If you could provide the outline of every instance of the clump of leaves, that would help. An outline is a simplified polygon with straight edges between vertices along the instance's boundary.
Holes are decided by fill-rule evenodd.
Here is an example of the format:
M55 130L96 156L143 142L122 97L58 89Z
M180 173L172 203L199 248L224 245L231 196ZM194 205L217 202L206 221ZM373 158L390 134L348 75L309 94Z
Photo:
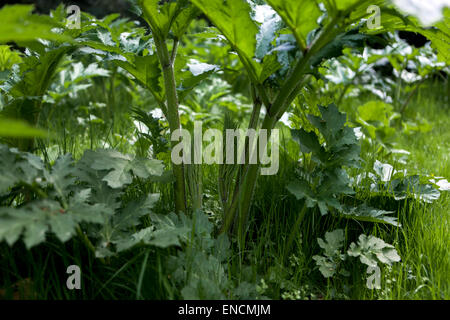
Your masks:
M325 278L331 278L339 274L347 277L350 274L344 268L344 261L348 261L350 257L359 257L360 262L368 267L367 273L370 273L370 268L378 268L380 263L389 266L396 262L400 262L400 258L394 246L386 243L381 239L370 235L361 234L358 239L358 243L352 242L346 252L344 252L344 231L341 229L337 229L331 232L326 232L325 236L325 240L318 238L319 246L324 250L323 255L317 255L313 256L320 271Z
M332 104L327 107L319 106L322 117L308 115L309 120L317 130L308 132L302 129L297 130L293 128L292 133L293 138L300 144L301 151L305 155L297 172L298 176L295 180L288 184L287 189L298 199L305 199L306 206L311 208L317 206L323 216L327 214L330 206L342 212L342 207L339 201L339 196L344 195L353 194L354 192L350 185L350 180L348 175L344 169L344 166L353 167L359 167L359 160L360 148L355 135L352 129L345 126L346 119L346 115L339 112L336 105ZM306 154L311 154L308 160ZM321 137L317 134L320 133Z
M87 151L81 160L75 163L70 154L59 157L52 166L47 167L39 157L0 145L0 190L2 203L10 205L0 207L0 241L4 240L11 246L23 235L26 246L30 248L45 241L46 232L52 232L61 242L66 242L77 233L84 238L81 226L86 230L88 235L100 242L100 249L105 247L122 232L139 224L140 217L151 212L150 210L158 199L158 194L151 194L138 201L131 201L127 204L121 203L121 196L134 177L150 179L163 173L163 166L160 161L145 159L137 159L112 150Z
M370 184L370 191L375 194L380 194L387 193L392 195L395 200L403 200L407 198L413 198L427 203L431 203L439 198L440 196L440 187L429 181L427 177L416 175L408 175L405 170L396 171L392 165L375 160L372 172L363 173L356 178L357 182L366 181L368 186ZM445 187L441 191L446 191Z
M394 107L390 104L374 100L375 101L370 101L363 105L358 107L357 112L357 122L362 125L363 131L370 139L369 141L377 141L380 145L389 150L392 149L393 138L396 132L395 128L391 127L391 123L401 115L393 111Z
M183 221L183 226L178 228L184 235L178 239L183 243L184 250L178 251L177 255L169 257L168 266L171 281L180 289L180 293L183 299L228 299L233 298L250 299L254 299L258 296L256 284L243 281L237 285L228 276L228 261L231 250L231 244L226 234L222 234L215 238L213 237L214 225L202 211L196 210L191 219L184 216L180 217Z
M318 207L321 214L326 215L331 207L335 212L345 218L382 223L386 223L398 226L396 218L388 216L391 212L369 207L365 204L351 207L342 203L342 196L355 194L351 181L345 169L351 167L356 168L360 167L360 147L353 129L346 126L346 115L339 112L336 105L332 104L327 107L318 106L322 117L307 115L308 119L315 130L308 132L302 129L295 129L291 130L293 138L299 143L304 158L300 161L300 166L297 170L297 176L295 180L288 184L287 189L299 200L305 199L305 205L309 208Z
M392 263L400 261L400 257L395 249L392 245L386 243L381 239L377 238L373 236L369 236L362 234L359 237L357 244L353 243L351 244L349 249L347 252L348 255L354 257L359 257L361 262L362 263L370 267L376 267L378 264L378 262L389 265L392 265Z
M312 257L316 262L316 264L324 277L328 278L332 277L337 273L345 276L349 275L348 271L342 268L342 261L345 261L346 255L341 252L344 242L344 233L342 229L337 229L331 232L326 232L325 236L325 240L318 238L317 240L319 245L324 251L323 256L316 255Z

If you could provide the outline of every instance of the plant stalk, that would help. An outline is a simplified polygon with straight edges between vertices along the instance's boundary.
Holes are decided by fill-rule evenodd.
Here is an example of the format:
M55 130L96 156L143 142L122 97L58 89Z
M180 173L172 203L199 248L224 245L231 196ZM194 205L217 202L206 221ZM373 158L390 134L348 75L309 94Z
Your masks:
M164 81L166 99L167 103L167 114L165 114L171 133L181 128L178 107L178 100L176 88L176 84L174 70L174 58L169 53L165 39L155 36L155 44L158 57L162 68ZM177 165L173 163L173 172L175 179L174 188L175 208L176 212L186 212L186 192L184 176L184 168L183 164ZM173 140L171 143L172 147L176 146L177 142ZM175 47L173 52L177 52Z

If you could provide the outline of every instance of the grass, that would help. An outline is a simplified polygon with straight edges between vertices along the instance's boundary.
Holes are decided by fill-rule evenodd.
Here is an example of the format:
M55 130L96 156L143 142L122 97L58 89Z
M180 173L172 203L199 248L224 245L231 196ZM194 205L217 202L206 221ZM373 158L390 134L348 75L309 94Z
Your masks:
M244 251L235 250L227 262L228 277L236 283L250 281L257 284L260 295L276 299L450 299L450 238L449 234L450 212L450 194L442 192L440 199L431 204L424 204L414 200L394 201L388 196L369 199L372 206L384 209L394 208L403 226L399 228L336 218L329 215L322 217L317 210L307 210L294 241L293 252L286 254L286 242L303 204L288 196L285 186L292 174L295 164L286 153L281 156L280 174L269 177L261 177L255 196L251 222ZM180 298L179 290L170 279L164 263L168 255L176 253L176 249L163 250L152 248L142 248L109 260L102 265L78 240L63 244L52 240L27 252L21 243L10 248L0 243L0 288L7 288L0 295L11 299L19 290L24 298L53 299L168 299ZM373 150L363 149L363 158L396 164L399 170L405 168L411 173L428 174L450 178L449 156L450 152L450 114L446 89L434 84L426 84L408 105L405 116L411 119L426 119L431 126L431 131L405 133L399 128L396 136L397 148L410 151L406 164L396 163L392 155L382 153L375 154ZM382 270L382 290L370 290L365 287L365 269L360 263L348 263L350 276L325 280L316 267L312 256L321 252L316 239L337 228L345 229L345 248L362 233L371 234L395 245L403 261ZM70 125L60 122L49 123L58 138L56 146L51 147L52 141L45 141L42 150L57 154L70 151L78 158L86 148L103 147L105 141L125 152L136 152L124 139L114 139L114 132L126 137L135 134L130 128L130 119L116 115L113 127L92 124L84 129L75 125L67 108L56 119L70 119ZM219 201L216 190L217 169L203 165L203 174L205 211L218 216ZM159 212L169 212L173 198L169 187L137 182L126 196L131 199L150 191L162 193ZM83 290L73 292L65 289L65 268L72 263L83 267ZM130 97L118 88L113 108L114 112L127 113L118 107ZM360 191L358 198L370 198L370 193ZM82 100L89 101L97 94L93 91ZM356 98L346 102L351 105L359 105L360 101Z
M290 265L279 265L282 260L287 235L291 232L296 217L301 210L301 206L281 193L289 172L285 162L281 167L285 169L278 176L260 180L260 184L256 196L256 215L266 218L250 237L256 241L252 253L252 263L258 266L258 271L266 274L268 278L274 275L273 294L278 297L285 293L300 292L302 298L400 299L450 299L450 293L450 238L449 234L450 212L450 198L448 192L442 192L440 199L431 204L424 205L418 201L389 201L389 199L371 199L371 206L383 209L397 208L397 213L403 227L399 228L370 224L359 225L353 222L322 217L316 212L308 212L297 237L297 247ZM355 268L351 273L360 277L341 277L337 280L325 281L314 267L312 256L320 251L316 241L316 237L323 237L324 232L343 227L347 236L347 245L355 239L355 235L362 233L372 234L390 243L394 243L403 261L383 270L382 289L378 291L367 289L360 276L366 270ZM430 84L421 90L408 107L407 116L427 120L431 126L431 130L426 132L400 133L396 135L397 148L409 150L410 155L406 165L399 164L395 169L406 169L411 173L450 177L448 156L450 152L450 112L447 101L448 95L443 94L441 84ZM391 155L375 155L380 162L395 163ZM363 158L375 160L372 150L363 150ZM357 105L358 101L351 101L350 104Z

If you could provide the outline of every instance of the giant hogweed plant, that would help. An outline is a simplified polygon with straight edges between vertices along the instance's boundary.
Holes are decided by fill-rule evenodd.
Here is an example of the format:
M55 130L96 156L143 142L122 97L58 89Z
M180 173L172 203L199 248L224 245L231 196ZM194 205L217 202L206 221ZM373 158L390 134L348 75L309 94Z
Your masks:
M260 5L250 1L193 0L192 2L201 10L227 40L234 52L238 55L251 83L253 102L253 109L248 128L259 128L268 130L269 134L279 121L307 82L309 77L315 74L322 62L341 55L344 47L362 48L366 40L371 39L378 33L395 30L406 30L420 32L430 38L444 59L449 59L445 48L449 38L448 29L440 23L441 29L425 30L413 19L402 16L386 1L326 1L288 1L268 0L266 5ZM225 213L222 231L227 233L236 221L240 239L243 239L249 211L258 176L259 165L246 164L239 171L234 193ZM382 10L381 26L376 30L370 30L363 21L371 16L367 11L368 5L377 4ZM340 126L340 118L331 116L322 126L327 126L328 132ZM258 15L264 15L262 24L255 21ZM326 207L334 203L326 203L319 207L323 211L327 211Z
M49 83L47 76L55 72L59 60L75 46L92 48L86 52L100 55L126 70L144 87L150 91L164 115L172 132L181 128L179 109L179 104L198 83L216 71L217 67L202 63L192 64L183 54L183 39L192 20L202 12L215 27L207 29L207 34L223 39L237 56L249 79L253 106L248 125L249 129L266 129L269 135L309 80L318 74L318 69L324 61L340 56L346 47L362 48L367 40L372 40L377 34L395 30L404 30L422 33L431 40L440 57L448 61L447 47L449 38L448 27L444 22L439 22L434 29L423 29L414 18L402 16L388 1L357 1L353 0L337 1L294 1L268 0L267 3L239 0L207 0L177 1L133 0L136 11L147 23L150 34L144 33L142 27L129 32L111 25L118 16L111 16L100 21L85 14L81 29L66 31L50 37L48 24L56 24L61 28L61 9L51 22L45 21L46 27L38 26L43 38L54 40L71 37L76 39L67 46L58 46L52 51L40 47L42 57L48 56L49 62L43 69L36 66L24 79L24 84L17 87L26 89L27 77L44 84L32 92L20 92L37 110L42 102L31 97L42 97ZM242 243L244 236L253 195L257 182L260 165L247 163L231 171L232 177L222 189L226 189L228 194L225 201L221 232L225 233L236 230ZM187 212L186 178L185 169L182 165L173 165L175 208L177 212ZM379 5L382 13L380 27L370 30L365 22L372 16L367 11L368 5ZM332 117L324 122L332 130L340 125L339 120ZM324 211L329 206L334 206L333 202L320 205L319 210ZM25 9L21 16L30 14ZM448 21L448 9L444 17ZM41 74L46 76L42 82ZM0 39L6 41L15 39Z
M188 72L189 63L182 54L183 39L193 18L201 11L215 27L206 29L208 36L218 37L225 40L238 57L249 79L253 104L252 113L248 122L250 129L267 129L269 135L310 77L316 75L322 62L341 55L344 47L362 48L367 40L372 39L379 33L396 30L405 30L423 33L430 39L443 57L448 59L445 47L449 35L443 23L438 24L442 29L425 30L412 18L402 16L388 1L279 1L271 0L264 4L251 1L235 0L213 0L173 1L135 0L136 10L146 21L150 30L150 45L133 52L122 50L117 35L99 30L97 39L81 39L80 43L101 51L134 76L136 80L151 92L165 116L172 131L180 128L179 103L194 86L216 70L213 66L203 63L198 64L200 70ZM233 171L234 178L229 180L221 232L228 232L232 229L237 230L242 240L247 223L252 198L256 185L260 166L247 163ZM174 165L175 189L175 206L177 211L187 211L186 180L184 165ZM372 16L367 11L368 5L378 5L383 13L380 27L375 30L369 29L364 21Z

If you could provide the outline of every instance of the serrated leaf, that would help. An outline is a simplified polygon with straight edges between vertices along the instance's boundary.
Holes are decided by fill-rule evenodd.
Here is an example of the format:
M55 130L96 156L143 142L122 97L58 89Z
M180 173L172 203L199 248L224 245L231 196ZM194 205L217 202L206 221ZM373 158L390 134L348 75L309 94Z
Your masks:
M29 249L44 241L45 241L45 235L48 229L48 226L41 221L34 221L34 222L28 225L24 234L24 242L27 248Z
M402 226L398 222L396 217L392 217L387 215L394 213L394 211L387 211L370 207L364 204L364 205L356 207L348 208L350 207L345 207L342 211L342 216L349 219L354 219L359 221L363 221L379 223L385 223L393 225L398 227Z
M321 273L325 278L329 278L335 275L337 267L336 264L325 257L316 255L315 254L312 258L316 261L316 265L319 266L319 270Z
M271 50L273 48L272 41L274 41L276 37L276 34L280 29L282 25L280 16L269 6L265 5L257 5L253 8L254 10L255 20L261 24L256 39L257 40L255 56L259 59L263 59Z
M140 218L145 215L148 215L153 212L151 210L159 199L159 194L151 194L137 201L133 201L129 203L122 209L120 213L116 214L113 218L112 228L116 229L121 230L136 226L140 223Z
M261 72L259 76L259 82L262 83L273 74L278 71L282 67L280 63L278 62L278 58L276 54L275 53L270 55L269 55L264 58L262 64L262 68Z
M192 20L196 18L199 14L199 12L197 8L193 6L189 6L180 12L177 16L172 25L172 30L175 36L179 39L183 36Z
M139 177L146 179L152 176L162 176L164 169L162 162L163 161L151 159L136 159L132 156L128 155L112 150L98 150L97 152L90 155L93 161L90 166L92 169L99 170L112 170L104 176L102 180L107 182L111 188L119 188L132 182L132 173Z
M57 237L60 241L64 243L70 239L76 234L75 229L77 225L76 221L70 216L66 214L56 215L50 217L49 222L52 231Z
M139 0L138 2L142 11L144 19L145 19L152 29L153 32L158 34L160 37L164 37L168 35L170 29L173 23L181 12L186 9L187 5L187 1L166 1L161 3L159 0ZM183 30L182 25L184 25L185 17L180 19L180 26L179 24L176 29L179 33Z
M325 236L325 240L318 238L317 240L319 245L324 251L324 256L315 255L312 259L316 261L316 264L324 277L327 278L334 276L339 268L340 262L344 260L345 256L341 252L343 246L344 240L344 233L342 229L337 229L330 232L326 232ZM345 269L340 271L345 273Z
M172 246L181 246L180 239L182 239L184 243L187 239L188 234L192 229L192 225L187 224L186 221L181 220L176 214L172 213L168 215L152 215L152 220L155 224L155 231L153 234L153 238L147 242L148 244L163 248L166 248Z
M325 250L325 254L331 256L333 255L342 248L344 240L344 233L342 229L337 229L333 231L325 233L325 241L319 238L318 241L320 247Z
M113 150L98 150L97 153L96 158L92 164L91 163L91 168L97 170L111 170L103 179L103 181L106 181L111 188L119 188L126 184L130 184L132 181L132 177L130 172L131 168L130 162L133 158L129 155L125 155Z
M358 244L352 243L349 249L347 252L349 256L355 257L359 257L361 262L371 267L376 267L378 262L384 263L385 264L392 265L392 263L400 261L400 257L397 252L393 246L384 242L383 240L373 236L368 236L361 234L358 239Z
M299 143L302 152L304 153L308 153L313 152L319 154L321 153L321 146L317 137L315 133L313 132L306 132L306 131L302 129L296 130L297 129L292 129L291 131L292 137L295 141Z
M153 237L154 229L153 225L152 227L148 227L140 230L139 232L135 233L128 237L122 238L119 240L115 241L116 247L117 252L121 252L129 249L139 244L140 243L144 243Z
M149 55L151 56L135 57L129 61L113 60L116 64L130 73L139 82L153 93L153 95L159 99L162 99L164 93L160 84L162 80L162 73L159 62L158 58L154 55Z
M300 47L303 51L307 46L307 37L310 32L318 27L317 21L321 13L320 9L315 1L296 1L274 0L267 0L268 4L276 11L293 32Z
M260 73L256 65L251 62L255 54L256 42L256 36L258 32L258 28L250 16L251 10L250 5L244 0L228 0L225 2L222 0L193 0L192 2L196 5L221 32L227 39L242 58L244 62L252 69L250 71L254 73L255 77Z
M74 161L69 153L58 158L52 168L51 172L45 172L44 176L48 182L48 183L52 184L60 196L65 198L70 191L69 187L74 184L75 181L74 172L75 174Z
M43 39L59 41L68 41L72 40L69 36L52 32L53 27L62 27L49 17L32 15L33 7L32 5L6 5L0 9L0 21L2 22L0 26L0 44L14 41L19 42L34 41L39 38Z
M303 180L296 180L288 184L286 188L299 200L306 198L312 198L313 196L313 192L307 182Z

